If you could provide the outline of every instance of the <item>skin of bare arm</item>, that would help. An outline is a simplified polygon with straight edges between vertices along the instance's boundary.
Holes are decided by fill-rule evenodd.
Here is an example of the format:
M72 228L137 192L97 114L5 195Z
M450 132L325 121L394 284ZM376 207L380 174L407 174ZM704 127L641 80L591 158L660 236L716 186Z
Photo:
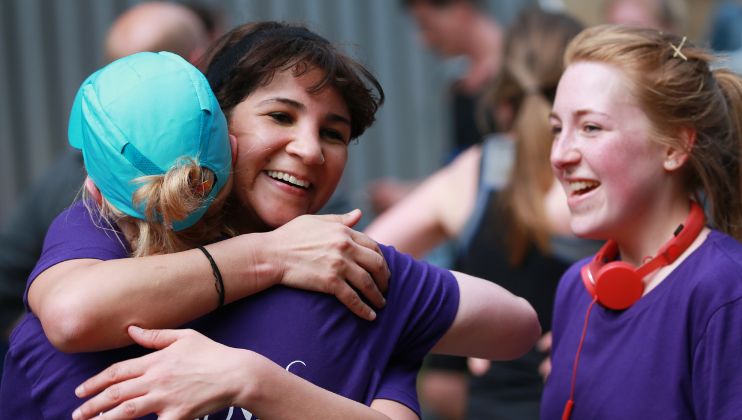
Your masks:
M400 251L420 258L443 241L459 234L474 207L476 197L478 173L480 165L481 146L473 146L462 153L451 163L438 171L423 182L406 198L377 217L365 230L369 236L381 243L392 245Z
M29 305L40 320L49 339L58 349L68 352L95 351L119 347L132 343L126 332L128 325L139 325L149 328L164 328L175 327L214 310L218 303L212 270L206 258L197 249L172 254L104 261L88 259L70 260L51 267L38 276L29 289ZM238 236L207 246L223 276L227 303L258 292L276 284L333 294L356 314L366 319L374 319L375 313L360 297L353 287L377 307L383 306L389 271L377 244L364 235L351 229L361 216L358 210L345 215L303 216L272 232Z
M410 420L419 418L412 410L398 402L380 399L374 400L370 407L327 391L289 372L262 356L249 350L231 348L215 342L192 330L145 330L131 326L129 332L134 340L142 346L160 350L149 355L115 364L84 383L75 392L82 397L97 394L78 408L72 416L76 420L92 418L108 419L134 418L153 412L161 419L195 418L224 407L250 407L251 413L263 419L299 419L312 418L335 419L389 419ZM204 371L204 364L210 367Z
M452 271L457 280L460 291L460 301L457 314L452 325L431 351L435 353L474 357L492 360L507 360L519 357L531 349L541 335L541 328L535 311L525 299L516 296L494 283L458 272Z

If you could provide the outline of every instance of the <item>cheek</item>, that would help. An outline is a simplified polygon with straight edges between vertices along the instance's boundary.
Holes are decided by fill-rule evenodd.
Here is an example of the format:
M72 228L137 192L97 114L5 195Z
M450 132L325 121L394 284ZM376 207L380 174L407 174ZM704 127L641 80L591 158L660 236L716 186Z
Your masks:
M327 175L331 178L340 178L344 170L347 161L348 151L347 146L332 146L327 148L323 151L325 158L325 166Z

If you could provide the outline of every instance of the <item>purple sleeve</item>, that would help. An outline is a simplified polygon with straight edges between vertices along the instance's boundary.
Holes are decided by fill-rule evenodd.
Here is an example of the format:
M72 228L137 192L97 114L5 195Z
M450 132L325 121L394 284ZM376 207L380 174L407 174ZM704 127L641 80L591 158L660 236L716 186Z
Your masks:
M414 259L408 255L400 253L392 248L380 245L382 251L392 273L384 316L401 330L392 358L383 374L375 397L397 401L411 408L420 416L420 411L416 389L416 379L424 357L446 332L455 319L459 304L459 288L455 277L447 270Z
M727 419L738 418L742 412L742 374L742 307L742 299L738 299L719 308L712 316L707 325L703 336L696 348L693 363L693 395L696 419Z
M107 221L96 215L91 215L82 202L78 201L56 217L50 226L45 238L40 258L28 278L24 295L24 303L29 311L27 297L28 289L37 276L47 269L61 262L74 259L90 259L108 260L128 257L130 253L126 244L126 240L114 223L111 227Z
M421 417L421 412L418 399L416 386L417 380L417 375L421 365L412 364L396 363L389 365L382 375L379 388L375 395L374 399L384 399L398 402L408 407Z

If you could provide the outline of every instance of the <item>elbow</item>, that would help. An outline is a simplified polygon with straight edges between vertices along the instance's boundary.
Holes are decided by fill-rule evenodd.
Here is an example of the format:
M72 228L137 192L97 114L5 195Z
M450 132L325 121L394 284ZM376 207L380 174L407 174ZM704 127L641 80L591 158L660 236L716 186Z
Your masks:
M501 346L497 356L494 360L509 360L521 357L533 348L543 332L536 312L532 306L523 298L519 298L517 315L511 320L508 335L506 339L507 345Z
M38 311L38 316L43 328L45 334L52 345L58 350L67 353L100 350L96 348L92 348L88 342L93 333L93 330L96 322L94 318L86 314L84 310L80 310L81 305L75 304L74 300L60 299L55 299L55 302L50 302L43 306L43 310Z

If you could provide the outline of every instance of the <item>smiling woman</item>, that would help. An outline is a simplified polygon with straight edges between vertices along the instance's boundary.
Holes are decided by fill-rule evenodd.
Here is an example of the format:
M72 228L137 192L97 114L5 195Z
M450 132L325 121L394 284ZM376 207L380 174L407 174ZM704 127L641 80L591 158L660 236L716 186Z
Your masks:
M608 241L593 259L578 262L561 278L555 302L551 370L542 402L542 419L569 418L663 418L732 419L742 413L742 378L738 373L742 368L742 277L742 193L740 189L740 153L742 145L742 78L726 69L710 70L711 55L682 38L655 30L614 26L602 26L584 30L570 45L566 53L567 68L560 81L551 117L554 139L550 162L568 197L572 229L580 236ZM707 207L713 229L704 226L705 220L700 201Z
M532 346L541 330L531 305L490 282L421 263L348 228L358 222L359 212L341 216L306 216L321 207L336 187L346 163L348 141L360 135L372 122L384 95L375 78L356 62L339 53L328 41L302 27L266 22L240 26L225 36L210 58L207 77L226 118L234 148L234 185L224 218L241 234L194 250L132 259L120 242L90 222L89 214L72 209L59 217L50 232L51 241L29 282L28 298L30 313L14 334L1 394L3 409L19 418L43 417L54 418L132 418L155 413L161 418L231 418L240 406L245 417L276 418L414 418L420 414L414 382L424 354L431 351L499 359L517 358ZM123 346L132 342L157 351L132 359L144 350ZM179 327L186 324L194 330L142 330L146 328ZM79 408L74 394L89 399ZM355 311L348 311L331 293Z
M235 176L235 196L243 208L251 209L250 217L240 216L244 227L256 231L278 227L300 215L317 212L335 190L345 167L351 130L350 117L344 99L333 89L324 89L311 94L311 87L316 85L324 75L321 70L312 68L298 77L293 70L284 70L274 75L271 83L250 95L230 112L230 132L241 146L237 155L238 167L242 168Z

